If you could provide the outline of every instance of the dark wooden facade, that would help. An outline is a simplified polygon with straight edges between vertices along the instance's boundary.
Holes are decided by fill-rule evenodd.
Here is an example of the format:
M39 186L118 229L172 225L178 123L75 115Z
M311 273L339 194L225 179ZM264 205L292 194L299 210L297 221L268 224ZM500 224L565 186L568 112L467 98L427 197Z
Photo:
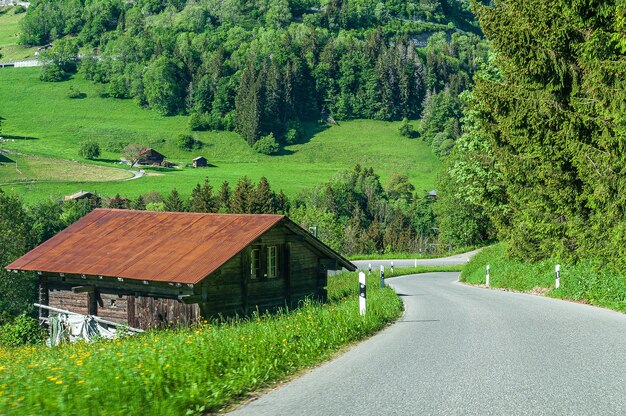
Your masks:
M206 167L208 166L208 162L206 158L201 156L200 157L194 158L193 161L193 167L195 168Z
M141 152L136 162L141 165L161 165L166 157L157 151L151 148L148 148Z
M40 303L84 314L92 314L118 322L127 322L130 326L144 329L153 327L190 324L201 318L210 319L220 316L247 315L257 310L263 312L281 307L294 308L307 297L326 301L327 271L348 266L352 271L355 267L339 256L329 255L329 249L290 221L286 220L278 223L254 240L215 271L197 284L190 284L144 281L101 276L91 276L44 272L40 273Z

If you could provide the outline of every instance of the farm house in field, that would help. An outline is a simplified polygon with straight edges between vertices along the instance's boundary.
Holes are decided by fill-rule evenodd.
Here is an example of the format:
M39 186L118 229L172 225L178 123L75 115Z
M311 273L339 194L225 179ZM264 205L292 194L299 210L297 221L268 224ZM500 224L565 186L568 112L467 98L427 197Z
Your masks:
M41 304L127 323L132 327L147 328L162 325L191 323L200 317L209 318L218 315L246 314L257 309L261 311L287 305L294 306L307 297L326 300L327 271L345 268L352 271L357 268L283 215L178 213L105 209L96 209L58 234L7 266L7 270L36 272L39 276Z
M193 159L193 166L194 168L207 167L208 163L207 159L204 157L200 156Z
M145 148L139 155L137 159L137 163L141 165L161 165L165 159L164 155L151 148Z

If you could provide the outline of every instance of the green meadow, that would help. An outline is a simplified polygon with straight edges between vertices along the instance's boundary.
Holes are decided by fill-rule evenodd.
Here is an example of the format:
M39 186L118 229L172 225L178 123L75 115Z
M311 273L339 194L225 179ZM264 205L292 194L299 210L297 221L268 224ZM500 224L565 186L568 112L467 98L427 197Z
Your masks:
M375 169L384 184L392 172L406 173L418 191L427 191L433 188L440 163L422 140L402 137L398 131L399 123L364 120L345 121L331 126L311 122L305 126L306 133L299 143L284 147L278 155L268 156L255 153L235 132L192 132L203 145L201 149L192 151L179 150L176 145L177 135L189 133L187 116L163 117L153 111L139 107L133 101L100 97L102 86L91 83L78 74L68 81L57 83L46 83L39 80L39 68L2 68L0 72L0 112L3 141L0 148L17 153L26 158L30 156L58 160L59 166L66 166L68 170L53 183L48 168L31 163L28 179L36 182L24 184L23 175L9 173L11 162L0 162L0 182L4 189L21 195L30 202L50 197L56 198L84 188L111 196L117 193L131 198L143 193L154 191L168 192L175 187L184 195L189 194L194 185L208 177L216 187L225 179L233 185L240 177L247 175L254 181L265 175L275 190L291 195L330 179L339 171L352 168L356 163ZM137 143L154 148L179 166L175 169L150 169L148 176L132 181L114 182L119 176L120 146ZM113 168L109 178L94 180L93 175L75 173L66 162ZM98 141L103 153L96 161L83 160L78 154L79 144L87 140ZM194 169L188 166L195 156L205 156L211 164L210 168ZM80 99L67 98L71 86L85 95Z
M7 11L0 14L0 54L2 54L0 61L1 62L35 59L34 54L36 48L29 48L18 45L18 40L20 31L19 22L25 14L14 14L14 8L8 8Z

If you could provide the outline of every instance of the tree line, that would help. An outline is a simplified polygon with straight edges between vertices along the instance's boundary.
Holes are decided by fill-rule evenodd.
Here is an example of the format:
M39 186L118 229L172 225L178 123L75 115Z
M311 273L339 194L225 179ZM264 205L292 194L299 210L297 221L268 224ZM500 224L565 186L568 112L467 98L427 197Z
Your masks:
M626 99L622 81L626 78L626 44L624 8L616 2L502 0L491 6L474 5L481 25L495 52L493 58L475 78L476 82L464 105L465 128L448 161L448 169L442 183L447 190L442 196L442 216L457 231L445 237L452 241L462 238L462 229L470 230L472 241L494 235L507 243L509 254L521 258L536 260L552 256L571 262L593 258L599 265L624 273L626 269L626 256L622 255L626 242L626 191L624 171L625 150L624 103Z
M392 177L386 187L382 187L378 176L370 169L357 165L353 170L340 173L330 181L290 199L281 191L275 192L263 176L256 185L247 177L241 177L233 188L226 180L216 189L208 179L194 187L189 197L184 199L175 188L166 194L151 192L131 199L116 195L112 197L101 196L60 202L52 199L32 204L24 204L18 196L0 191L0 264L6 265L48 239L96 208L103 207L113 208L181 212L287 214L297 223L306 228L313 226L318 228L318 237L329 246L343 254L426 251L436 242L435 221L432 206L434 201L415 192L405 175L397 174ZM0 316L0 322L31 308L36 297L36 277L33 273L15 274L0 268L0 309L5 317Z
M298 139L300 121L331 117L337 120L355 118L387 120L414 119L421 115L424 100L445 90L452 95L468 87L476 67L476 58L486 50L480 37L470 32L456 32L449 19L463 20L477 32L465 1L435 1L414 2L357 0L306 1L269 0L258 3L247 0L216 1L212 0L188 2L179 0L126 2L119 0L37 0L32 3L22 23L22 44L41 44L56 39L53 48L41 56L46 63L41 79L61 80L74 69L79 48L82 56L79 67L88 79L103 84L103 93L114 98L130 98L165 115L189 113L191 130L237 130L250 145L271 134L278 142L288 143ZM415 48L420 36L437 33L424 49Z

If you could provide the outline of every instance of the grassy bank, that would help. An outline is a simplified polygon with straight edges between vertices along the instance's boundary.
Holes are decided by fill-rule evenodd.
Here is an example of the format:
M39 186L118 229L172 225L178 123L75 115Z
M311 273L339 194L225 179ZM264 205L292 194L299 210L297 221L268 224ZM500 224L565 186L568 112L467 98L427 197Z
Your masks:
M438 253L404 253L360 254L349 256L349 260L370 260L386 259L390 260L411 259L427 259L447 257L468 252L479 248L479 246L467 246L458 248L448 251L448 250Z
M401 314L402 304L391 288L379 289L376 277L370 279L368 291L368 314L362 318L358 312L357 278L355 273L346 273L329 278L329 303L325 305L311 303L293 312L267 316L257 316L247 320L218 325L204 324L196 328L173 331L154 331L132 338L88 345L83 343L52 349L37 347L0 350L0 414L96 414L143 415L198 414L217 411L242 398L249 392L272 384L303 368L312 366L328 358L343 346L366 337L382 328Z
M547 259L537 263L528 263L506 258L503 244L499 244L484 249L473 257L461 274L461 281L473 284L485 284L485 265L490 264L490 287L503 288L521 291L545 292L547 296L583 302L616 310L626 313L626 277L600 269L589 261L584 261L574 265L561 264L560 288L555 290L555 265L561 263L556 259Z

